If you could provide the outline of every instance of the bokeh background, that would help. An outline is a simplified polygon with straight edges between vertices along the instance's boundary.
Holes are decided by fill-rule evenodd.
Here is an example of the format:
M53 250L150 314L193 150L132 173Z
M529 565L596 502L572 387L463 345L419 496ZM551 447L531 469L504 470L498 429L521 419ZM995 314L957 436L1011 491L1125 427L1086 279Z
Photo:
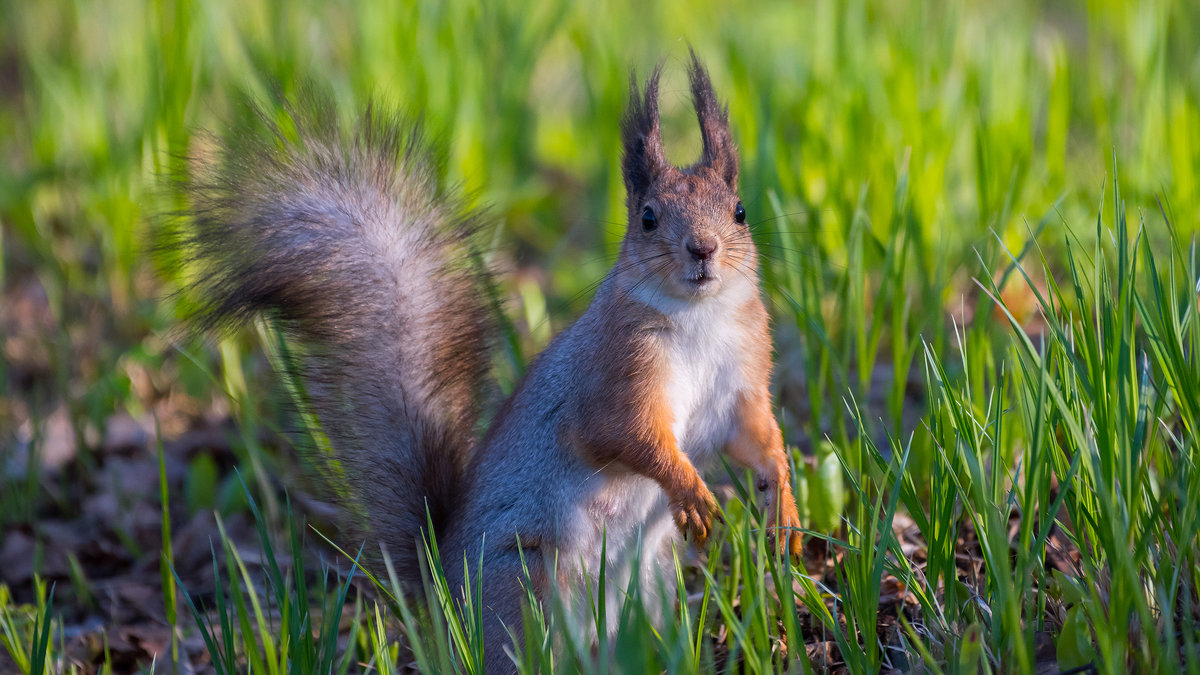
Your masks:
M244 481L265 494L291 482L293 414L252 332L217 342L196 339L177 325L177 270L157 269L150 254L156 224L184 204L167 179L205 149L204 130L219 130L245 112L241 96L253 96L273 108L309 83L332 93L347 120L374 99L424 118L445 152L444 178L490 214L491 264L500 272L511 326L496 367L500 390L509 389L528 358L588 305L594 285L612 264L625 224L617 129L631 74L664 62L663 109L667 156L686 165L700 152L683 68L690 46L707 63L742 152L742 197L765 259L763 273L776 320L781 416L811 475L838 475L820 461L821 447L855 436L842 397L851 392L881 428L909 433L921 427L920 338L941 354L956 352L955 327L970 326L981 340L1000 340L1008 325L975 284L1036 237L1050 269L1064 269L1072 242L1090 251L1118 184L1132 222L1170 220L1183 241L1200 226L1200 7L1189 0L914 1L692 2L413 1L380 3L243 0L2 1L0 12L0 487L1 579L20 603L35 600L34 576L58 580L67 623L151 623L119 589L156 570L161 532L155 438L165 439L174 510L181 523L215 508L230 517L245 509ZM1024 283L1003 290L1019 321L1038 331L1032 295ZM835 524L840 501L818 503L807 517ZM143 663L146 651L128 638L128 663ZM936 455L928 450L913 466L928 473ZM1147 238L1152 250L1169 246L1166 234Z
M142 412L181 379L167 333L174 316L162 299L172 288L153 274L147 253L152 222L176 208L164 178L185 168L184 157L201 153L203 130L218 130L243 111L239 96L291 95L310 82L331 91L348 117L374 99L422 117L441 139L448 158L444 176L495 216L495 264L505 271L524 353L533 353L587 304L591 287L609 267L624 227L617 128L631 73L665 62L664 121L669 155L683 165L698 155L699 141L688 104L683 64L689 45L708 63L743 153L742 194L771 262L768 277L784 286L802 283L804 261L825 278L852 263L850 240L867 237L862 267L879 268L884 243L911 218L919 266L915 302L950 311L971 288L977 249L992 250L995 232L1016 251L1043 218L1050 251L1062 248L1064 223L1089 223L1118 174L1132 212L1168 207L1184 231L1196 228L1200 167L1200 12L1188 2L960 2L602 3L518 2L284 3L218 0L213 2L5 2L0 82L0 223L5 387L0 422L7 443L30 441L33 424L64 405L76 436L129 406ZM931 315L930 336L940 335L941 320ZM835 324L852 318L831 311Z

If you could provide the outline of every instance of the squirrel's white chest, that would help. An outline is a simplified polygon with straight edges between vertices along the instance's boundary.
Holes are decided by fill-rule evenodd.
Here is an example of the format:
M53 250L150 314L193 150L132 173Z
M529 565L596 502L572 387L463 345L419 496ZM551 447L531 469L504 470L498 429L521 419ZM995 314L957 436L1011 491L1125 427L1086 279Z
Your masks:
M701 468L708 458L731 441L737 429L737 403L740 395L748 386L743 363L746 354L748 334L741 326L725 317L715 320L702 311L676 317L676 329L662 335L667 375L665 390L672 415L672 430L681 450Z

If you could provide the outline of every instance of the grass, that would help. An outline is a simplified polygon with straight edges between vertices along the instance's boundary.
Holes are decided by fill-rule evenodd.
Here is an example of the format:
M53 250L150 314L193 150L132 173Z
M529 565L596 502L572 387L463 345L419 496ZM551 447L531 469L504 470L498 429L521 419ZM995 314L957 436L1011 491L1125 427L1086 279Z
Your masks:
M1092 0L1054 3L890 2L583 4L500 2L321 3L211 2L1 4L0 134L0 284L10 308L32 287L46 311L24 322L6 318L0 373L0 465L21 467L0 475L0 529L44 538L43 521L82 514L66 484L107 461L98 447L115 414L161 418L168 439L204 410L228 410L239 430L229 440L236 472L201 453L172 488L161 445L158 454L164 616L177 631L159 661L198 658L186 644L198 636L215 671L395 671L414 661L422 670L478 672L478 604L462 604L434 565L424 598L402 598L387 579L351 584L353 553L314 565L304 552L321 543L274 481L294 461L268 437L301 427L258 347L268 332L206 344L179 334L170 282L152 274L144 244L151 219L179 204L159 180L205 146L196 131L231 120L237 92L290 94L309 78L331 89L348 115L376 96L419 111L445 137L446 174L496 217L494 264L503 269L510 330L496 378L509 390L529 358L586 306L594 284L612 263L624 224L616 135L629 72L667 58L664 104L668 154L683 163L699 152L680 65L689 42L708 63L743 153L742 188L775 321L780 416L795 453L798 502L811 539L803 566L765 554L759 515L735 486L717 536L699 556L679 551L681 590L673 620L656 627L636 596L624 605L621 631L599 650L565 633L557 603L527 609L525 642L514 653L524 672L882 670L1031 672L1051 661L1061 670L1090 665L1098 672L1200 672L1200 472L1197 465L1200 412L1200 256L1195 237L1200 209L1200 12L1188 2ZM65 656L63 626L89 605L95 571L75 563L70 575L0 592L0 638L20 672L111 668L105 655L86 665ZM211 589L174 573L173 520L211 509L257 522L255 562L228 537L215 540ZM34 451L47 448L55 418L77 452L60 478L41 474Z

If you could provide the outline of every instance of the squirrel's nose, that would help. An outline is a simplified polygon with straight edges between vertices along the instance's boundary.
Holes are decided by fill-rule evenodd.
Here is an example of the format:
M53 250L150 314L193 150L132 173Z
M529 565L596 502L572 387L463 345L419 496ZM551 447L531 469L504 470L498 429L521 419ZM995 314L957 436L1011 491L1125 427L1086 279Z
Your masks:
M695 260L702 261L710 259L717 249L717 244L715 240L703 239L691 239L686 245L687 250Z

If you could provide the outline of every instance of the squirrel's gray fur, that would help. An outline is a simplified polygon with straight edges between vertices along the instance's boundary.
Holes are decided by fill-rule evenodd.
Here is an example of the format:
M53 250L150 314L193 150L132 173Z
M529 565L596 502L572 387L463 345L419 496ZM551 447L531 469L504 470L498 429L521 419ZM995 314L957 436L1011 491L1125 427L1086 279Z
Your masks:
M770 323L758 289L758 257L737 190L738 162L724 108L717 100L706 72L694 55L688 74L704 146L701 161L679 169L663 153L658 116L658 68L640 90L635 79L621 129L629 221L618 262L600 285L588 310L539 354L475 448L472 438L489 358L490 317L486 279L470 249L475 218L439 186L423 143L400 122L369 112L351 133L340 133L329 106L316 105L291 115L287 131L267 122L270 133L234 133L191 182L192 227L175 248L198 262L202 320L221 326L264 312L274 317L299 351L303 384L337 461L328 469L346 476L344 495L364 517L367 551L386 549L406 582L417 579L427 504L448 579L463 580L465 559L482 578L487 671L512 669L503 647L522 630L521 601L561 596L580 626L591 626L590 601L609 603L607 631L616 631L622 595L636 581L651 612L671 602L673 551L685 534L703 543L719 506L700 473L718 452L754 470L766 501L766 528L783 533L778 544L796 554L801 543L786 451L770 404ZM580 597L596 591L599 570L608 570L608 598Z
M342 473L346 489L337 490L369 542L367 556L386 546L405 582L420 579L417 550L428 513L437 532L450 517L472 445L489 359L492 314L481 286L487 282L469 247L478 221L455 194L439 186L436 161L417 125L371 107L348 133L340 130L333 105L311 93L289 109L287 131L254 106L253 123L240 125L218 141L216 157L201 157L185 184L190 201L190 225L171 245L199 268L193 286L201 307L194 318L203 326L221 328L239 324L262 312L272 317L290 341L310 408L315 411L335 454L325 471Z

